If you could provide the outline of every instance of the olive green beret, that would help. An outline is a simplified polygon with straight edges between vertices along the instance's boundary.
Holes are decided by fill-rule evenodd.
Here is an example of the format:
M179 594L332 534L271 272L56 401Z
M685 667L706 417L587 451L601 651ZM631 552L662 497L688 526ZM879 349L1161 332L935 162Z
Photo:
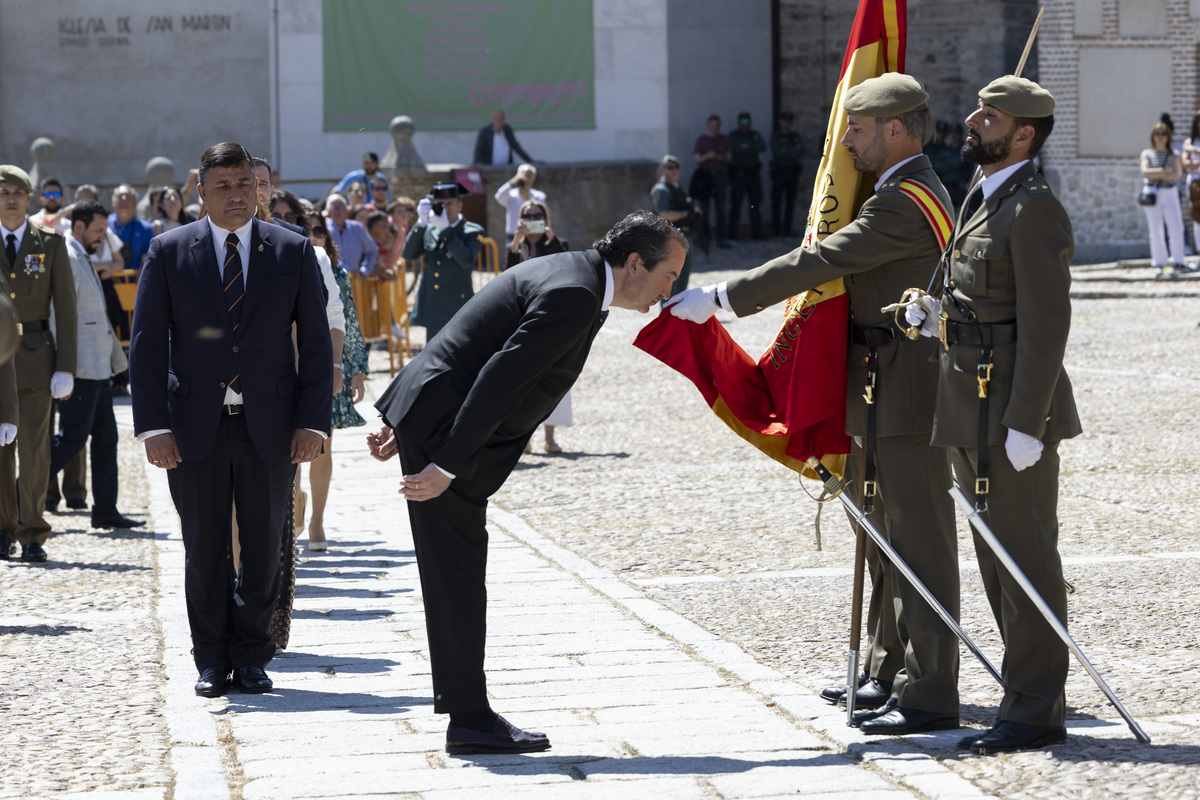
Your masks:
M1011 75L1007 75L993 81L979 91L979 98L1002 112L1015 117L1042 118L1052 115L1055 108L1055 100L1049 92L1033 81Z
M0 182L7 182L23 188L27 192L32 193L32 188L31 181L27 173L23 170L13 165L0 165Z
M928 95L917 80L911 76L899 73L885 73L884 75L866 80L847 91L843 103L843 109L847 113L879 118L896 116L924 106L928 99Z

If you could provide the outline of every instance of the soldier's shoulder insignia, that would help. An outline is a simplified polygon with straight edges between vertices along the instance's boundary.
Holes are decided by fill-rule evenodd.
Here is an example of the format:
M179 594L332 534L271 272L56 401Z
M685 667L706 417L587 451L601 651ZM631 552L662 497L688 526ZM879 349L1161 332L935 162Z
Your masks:
M41 223L36 223L35 227L45 234L57 237L62 237L63 234L58 231L54 228Z

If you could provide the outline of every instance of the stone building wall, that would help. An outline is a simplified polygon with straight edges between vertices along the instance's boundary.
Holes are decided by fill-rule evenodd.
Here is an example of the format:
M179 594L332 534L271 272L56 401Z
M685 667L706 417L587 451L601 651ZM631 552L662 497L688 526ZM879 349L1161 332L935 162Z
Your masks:
M1149 145L1149 133L1162 112L1169 112L1176 124L1176 148L1181 145L1197 107L1197 20L1200 16L1200 4L1194 0L1054 0L1049 3L1039 39L1043 85L1057 97L1056 127L1044 151L1043 162L1073 222L1078 262L1148 256L1148 234L1145 216L1133 200L1141 184L1137 154Z
M965 3L958 0L908 0L908 26L906 71L922 81L930 95L930 106L935 119L960 123L976 105L978 89L995 78L1014 71L1037 13L1037 0L981 0ZM797 114L796 126L806 141L805 177L811 179L819 162L831 105L857 3L840 0L779 0L780 110L792 110ZM1038 49L1036 45L1023 73L1036 81L1038 74ZM805 196L797 202L806 210L811 186L801 186Z

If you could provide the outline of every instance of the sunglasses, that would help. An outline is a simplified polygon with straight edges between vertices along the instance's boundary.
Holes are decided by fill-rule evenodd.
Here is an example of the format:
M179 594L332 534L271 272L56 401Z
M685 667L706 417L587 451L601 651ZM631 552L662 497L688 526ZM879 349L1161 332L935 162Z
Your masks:
M680 169L680 165L676 164L667 164L669 165L664 165L664 169L672 170L676 170Z
M290 223L295 224L297 216L294 212L287 211L282 214L282 218L286 221Z
M323 237L327 236L327 229L322 226L313 226L311 230L311 235L318 237Z
M62 191L43 191L43 197L50 198L61 198L63 194Z
M387 184L375 184L370 187L374 191L385 191L389 188Z
M520 215L522 219L531 220L540 220L544 219L544 215L540 213L530 213Z

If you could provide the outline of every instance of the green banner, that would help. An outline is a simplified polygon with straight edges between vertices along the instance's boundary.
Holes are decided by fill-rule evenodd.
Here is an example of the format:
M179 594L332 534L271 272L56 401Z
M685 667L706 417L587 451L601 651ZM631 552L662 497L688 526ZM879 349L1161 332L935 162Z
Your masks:
M514 0L487 2L376 0L323 0L324 131L386 130L393 117L407 113L422 130L475 130L489 123L494 110L504 110L511 125L524 130L594 128L594 61L592 0Z

